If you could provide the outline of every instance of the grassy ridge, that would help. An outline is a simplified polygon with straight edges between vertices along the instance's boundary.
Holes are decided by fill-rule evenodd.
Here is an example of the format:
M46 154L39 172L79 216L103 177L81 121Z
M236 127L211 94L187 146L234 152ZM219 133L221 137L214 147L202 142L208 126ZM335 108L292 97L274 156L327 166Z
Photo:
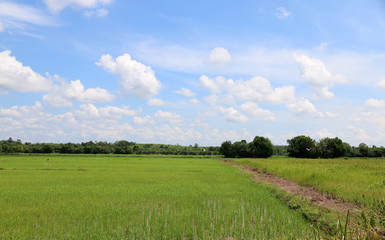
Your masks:
M268 238L307 238L311 233L311 227L298 213L285 207L260 184L253 182L240 170L211 159L144 156L133 157L105 155L77 155L73 156L61 155L41 156L0 156L0 201L0 238L7 239L13 238L28 239L48 238L95 239L173 239L215 239L229 237L237 239Z

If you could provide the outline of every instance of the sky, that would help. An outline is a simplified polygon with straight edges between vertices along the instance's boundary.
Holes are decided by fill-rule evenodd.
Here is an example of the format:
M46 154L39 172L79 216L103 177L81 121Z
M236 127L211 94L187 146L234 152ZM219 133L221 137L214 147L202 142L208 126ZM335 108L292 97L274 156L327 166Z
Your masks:
M218 146L224 141L252 141L255 136L267 136L275 145L287 144L286 140L299 135L307 135L317 140L327 137L337 137L355 146L363 142L369 145L385 146L385 1L381 0L318 0L310 1L288 0L196 1L156 0L124 1L119 0L0 0L0 139L20 139L24 142L71 142L128 140L140 143L155 143L209 146Z

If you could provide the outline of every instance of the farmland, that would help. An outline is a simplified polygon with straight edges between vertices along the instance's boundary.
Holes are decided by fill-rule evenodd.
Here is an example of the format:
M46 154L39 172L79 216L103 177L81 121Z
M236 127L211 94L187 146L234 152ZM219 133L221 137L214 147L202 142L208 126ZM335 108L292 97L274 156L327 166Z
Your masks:
M254 181L245 173L239 169L221 162L213 158L160 156L114 155L14 155L0 157L0 239L64 239L210 239L231 238L238 239L307 238L313 235L313 230L310 224L297 212L288 208L272 195L270 191L261 184Z
M323 192L328 193L342 200L363 206L372 218L374 224L385 229L385 162L384 158L348 158L326 159L302 159L279 157L274 157L269 159L231 159L236 163L243 166L257 167L263 171L272 173L280 177L287 178L303 186L312 186Z

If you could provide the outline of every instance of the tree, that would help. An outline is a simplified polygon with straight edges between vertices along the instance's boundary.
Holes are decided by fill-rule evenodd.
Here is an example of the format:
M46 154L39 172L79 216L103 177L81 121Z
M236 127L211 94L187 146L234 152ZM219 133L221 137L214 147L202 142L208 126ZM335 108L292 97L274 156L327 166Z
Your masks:
M242 141L232 143L231 149L232 155L236 156L234 157L244 158L250 156L250 152L248 148L248 146L246 140L242 140Z
M359 150L360 156L363 157L368 157L369 153L369 147L364 143L360 143L358 148Z
M259 136L256 136L252 142L250 143L249 144L250 149L251 157L262 158L267 158L272 156L273 154L273 146L270 140L267 138Z
M220 147L219 152L220 154L225 156L226 157L233 157L231 156L231 152L232 146L231 141L226 141L222 143Z
M319 144L320 150L319 148L320 154L320 156L323 158L334 158L341 157L345 154L346 150L345 146L341 139L337 138L325 138L321 139Z
M302 136L297 136L291 139L287 140L287 142L289 145L287 149L287 151L290 157L303 158L311 158L315 157L316 148L315 147L315 140L307 136L301 135Z

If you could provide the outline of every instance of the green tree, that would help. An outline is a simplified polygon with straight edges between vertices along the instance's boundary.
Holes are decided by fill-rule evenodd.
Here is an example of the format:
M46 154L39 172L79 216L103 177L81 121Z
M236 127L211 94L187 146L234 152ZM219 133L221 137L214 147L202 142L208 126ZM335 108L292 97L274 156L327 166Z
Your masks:
M250 143L249 144L251 157L262 158L267 158L272 156L273 154L273 146L270 140L267 138L259 136L256 136L252 142Z
M241 140L243 141L235 142L233 143L231 147L232 156L233 154L235 157L244 158L250 156L250 152L248 148L248 144L247 144L246 140Z
M225 156L226 157L233 157L231 156L231 152L232 146L231 141L226 141L222 143L220 147L219 152L220 154Z
M320 140L319 145L320 156L323 158L334 158L341 157L345 154L346 150L346 149L342 140L336 137L337 138L324 138Z
M364 143L360 143L358 147L359 151L361 157L368 157L369 153L369 147Z
M315 140L307 136L301 135L288 140L287 139L288 146L287 151L290 157L303 158L310 158L315 157L316 149Z

